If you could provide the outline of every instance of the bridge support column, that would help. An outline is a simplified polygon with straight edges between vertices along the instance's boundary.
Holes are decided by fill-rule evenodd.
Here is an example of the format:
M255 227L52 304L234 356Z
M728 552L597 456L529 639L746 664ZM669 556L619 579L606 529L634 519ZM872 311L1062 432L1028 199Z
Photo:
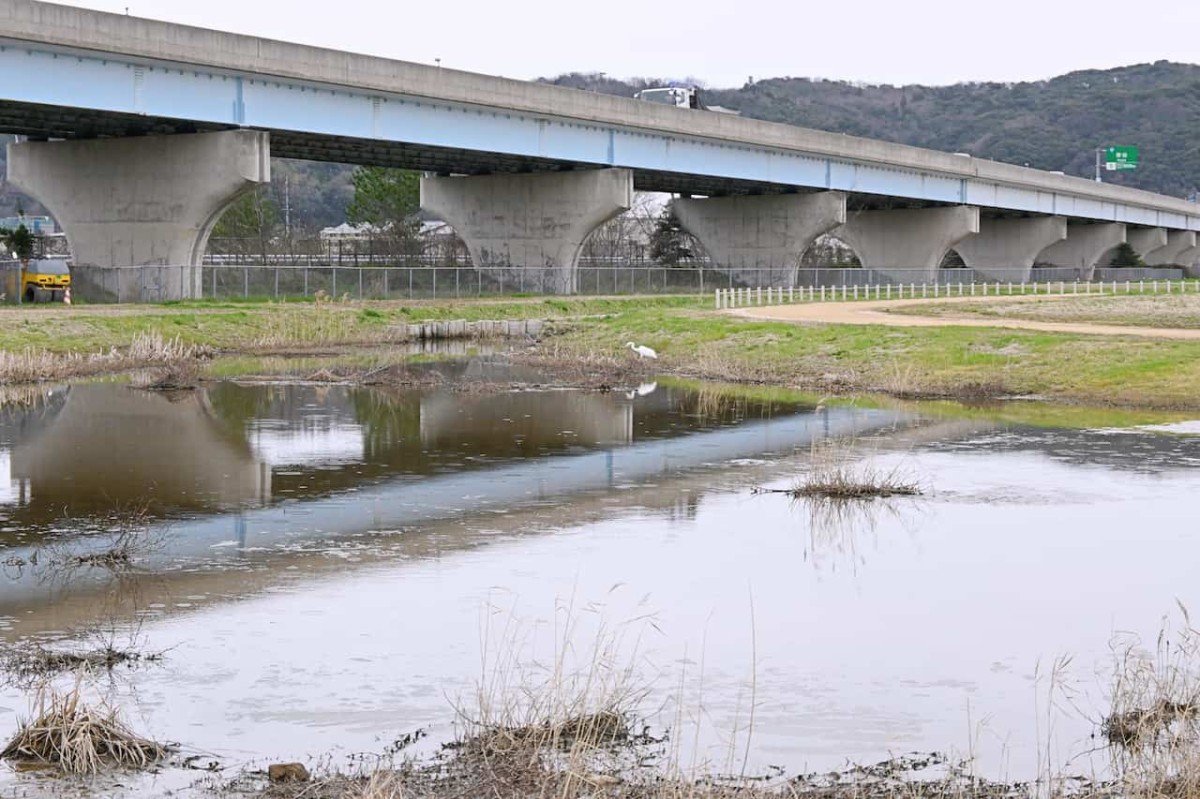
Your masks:
M1098 261L1107 253L1120 244L1126 242L1126 226L1121 223L1096 223L1092 224L1069 222L1066 240L1054 244L1042 251L1036 260L1059 267L1076 269L1078 278L1084 280L1091 280Z
M1168 235L1166 230L1162 228L1127 228L1127 236L1126 240L1143 261L1152 252L1166 246L1168 242Z
M519 286L561 294L575 293L577 287L577 263L583 243L594 229L633 206L633 173L625 168L551 173L508 174L462 177L426 177L421 180L421 207L446 221L465 242L476 268L496 269L507 285L516 290Z
M1184 268L1186 277L1200 278L1200 246L1196 246L1185 250L1176 257L1177 263Z
M155 301L201 297L201 264L209 236L223 211L242 194L270 180L269 133L237 129L212 133L104 139L14 143L8 146L8 180L44 204L60 224L72 248L75 276L85 297L89 287L102 285L124 300ZM148 267L143 270L119 267Z
M1183 263L1182 258L1184 253L1196 247L1197 243L1196 232L1190 231L1173 230L1167 232L1167 243L1162 247L1150 251L1143 255L1143 259L1148 266L1190 266L1190 263Z
M1029 280L1035 258L1048 247L1067 238L1067 220L1062 217L1041 217L1037 218L985 219L981 221L979 233L960 242L955 248L967 267L974 269L976 276L987 281L1022 282Z
M864 269L872 269L895 280L906 282L935 280L941 261L947 251L964 239L980 231L980 216L978 207L964 206L934 208L863 211L849 214L846 224L831 231L831 235L840 238L855 251Z
M674 200L673 208L682 226L701 242L715 266L728 270L735 278L746 284L767 287L791 287L795 285L800 258L816 238L846 221L846 197L840 192L823 192L810 194L763 195Z

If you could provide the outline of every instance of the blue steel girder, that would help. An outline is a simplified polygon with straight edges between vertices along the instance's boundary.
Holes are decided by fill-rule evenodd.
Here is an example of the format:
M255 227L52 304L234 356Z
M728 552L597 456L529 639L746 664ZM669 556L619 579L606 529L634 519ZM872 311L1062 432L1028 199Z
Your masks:
M935 204L965 204L1021 213L1044 214L1200 231L1200 217L949 175L825 157L794 151L518 112L499 108L457 104L398 94L383 94L281 78L34 45L0 38L0 74L17 77L0 84L0 110L32 106L113 115L185 121L200 128L247 127L279 133L272 152L283 157L321 157L324 145L342 142L342 149L327 152L326 160L356 160L366 164L389 147L428 148L449 171L510 171L540 164L543 168L620 166L634 170L636 185L660 190L693 191L696 185L730 193L760 190L833 190ZM288 136L303 137L309 150L286 151Z

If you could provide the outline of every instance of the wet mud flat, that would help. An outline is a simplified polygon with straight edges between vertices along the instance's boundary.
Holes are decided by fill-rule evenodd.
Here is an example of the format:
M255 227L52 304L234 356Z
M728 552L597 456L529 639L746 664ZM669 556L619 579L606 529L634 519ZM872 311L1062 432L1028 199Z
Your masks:
M953 792L1042 790L1047 774L1095 779L1077 790L1098 790L1116 770L1104 730L1112 714L1153 725L1153 709L1187 707L1171 692L1109 694L1115 642L1135 642L1153 658L1161 620L1196 601L1187 556L1196 546L1186 522L1200 472L1200 441L1186 426L1149 430L1031 428L984 418L937 418L898 411L749 398L649 382L602 392L551 390L472 392L330 384L211 384L172 397L107 383L65 386L5 407L0 417L0 617L6 646L53 653L136 653L144 660L90 663L82 699L117 709L138 734L179 747L149 774L88 785L112 796L266 789L269 764L300 762L316 781L293 787L305 796L375 787L431 797L491 787L503 794L649 796L691 785L694 796L838 792L858 776L860 794L881 795L894 780ZM911 476L923 494L837 508L756 489L788 491L809 478L824 447L841 447L847 463ZM12 675L0 695L7 738L29 714L35 686ZM5 791L53 795L69 783L12 772L0 778ZM79 664L67 662L48 682L61 693L75 688ZM1188 654L1172 650L1179 686L1187 686ZM1180 711L1168 724L1181 735L1192 717ZM892 764L846 770L845 762Z
M280 382L336 384L388 388L440 390L465 393L495 393L525 390L564 389L626 393L657 381L669 373L653 361L632 357L560 355L532 346L514 349L458 342L431 341L409 347L407 353L365 348L288 351L247 359L232 359L228 371L235 372L227 377L242 383ZM188 388L220 381L199 372L194 372ZM153 385L153 376L166 374L166 370L146 370L138 379ZM685 369L671 375L678 378L692 377Z

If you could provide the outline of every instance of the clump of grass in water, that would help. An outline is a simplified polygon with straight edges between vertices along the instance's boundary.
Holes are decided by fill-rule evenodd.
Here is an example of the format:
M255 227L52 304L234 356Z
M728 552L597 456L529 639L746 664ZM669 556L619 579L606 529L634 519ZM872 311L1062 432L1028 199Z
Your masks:
M71 775L90 775L106 768L147 769L170 755L170 747L142 737L133 732L120 717L117 709L101 704L87 704L82 697L81 687L78 681L73 689L61 693L50 687L42 687L34 698L32 719L20 723L16 734L0 753L0 759L51 766Z
M923 492L919 484L909 478L898 466L889 470L876 468L867 461L852 459L853 442L832 441L813 444L811 448L812 468L796 485L787 489L755 489L756 493L783 493L797 499L804 499L848 502L887 498L921 496Z
M480 794L572 796L605 780L603 775L615 769L614 760L620 750L642 739L632 727L638 708L650 689L637 680L635 670L637 642L627 643L625 626L612 630L601 621L587 645L577 649L579 616L570 605L557 608L553 661L548 665L529 660L519 626L511 617L496 640L485 631L484 672L470 709L457 707L462 732L453 746L455 768L460 778L474 782Z
M917 484L907 480L895 469L889 471L879 470L866 465L843 465L810 474L800 484L787 491L792 496L798 498L813 498L831 500L865 500L879 498L906 497L918 496L923 493Z
M199 386L199 371L195 361L179 361L165 366L133 374L131 381L133 387L156 392L180 392L193 390Z
M54 675L81 670L110 672L122 666L133 668L142 663L157 663L162 661L164 656L162 652L143 652L136 649L119 647L113 641L93 649L54 649L38 643L31 642L9 645L0 648L0 671L6 675L5 681L24 687Z
M1115 664L1110 712L1103 722L1101 732L1109 744L1118 785L1124 795L1134 797L1192 797L1200 795L1200 633L1192 627L1187 609L1180 604L1184 626L1176 635L1165 620L1152 653L1142 649L1136 640L1114 643Z
M82 539L83 552L63 544L53 544L35 553L28 566L41 566L43 579L60 580L72 579L81 569L98 568L118 573L130 570L141 560L162 549L171 535L169 530L151 530L148 524L150 505L148 499L123 507L116 507L109 514L107 532ZM102 542L100 546L94 546L95 541Z
M568 799L605 795L606 786L619 786L625 779L631 751L655 740L634 728L637 707L650 689L634 677L637 643L629 641L629 626L646 619L638 619L614 629L600 622L585 644L578 628L580 617L571 606L559 606L555 615L554 649L549 663L531 658L532 638L512 615L498 632L488 627L482 632L483 667L480 681L464 703L456 705L458 736L431 760L407 760L398 764L385 762L367 772L354 775L335 774L292 790L291 796L384 797L429 797L434 799L471 796L556 797ZM627 796L650 796L644 790ZM285 786L272 786L272 796Z

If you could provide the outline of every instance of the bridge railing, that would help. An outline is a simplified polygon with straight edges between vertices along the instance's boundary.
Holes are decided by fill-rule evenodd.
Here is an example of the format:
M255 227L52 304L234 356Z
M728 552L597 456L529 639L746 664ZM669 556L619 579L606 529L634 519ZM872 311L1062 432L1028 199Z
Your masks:
M773 286L718 288L712 293L716 309L808 303L989 297L1052 296L1087 295L1200 294L1200 280L1143 278L1137 279L1094 281L1074 280L1035 282L1000 281L964 283L946 283L934 281L864 285L773 287Z

